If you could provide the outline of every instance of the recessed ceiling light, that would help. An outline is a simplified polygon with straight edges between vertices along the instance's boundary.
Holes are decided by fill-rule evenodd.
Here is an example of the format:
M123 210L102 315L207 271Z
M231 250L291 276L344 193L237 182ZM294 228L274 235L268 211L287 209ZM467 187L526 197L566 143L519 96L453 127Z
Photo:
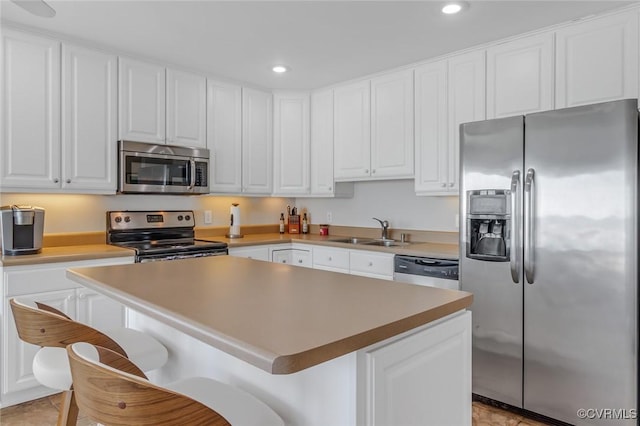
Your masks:
M442 8L442 13L447 14L455 14L461 11L467 7L469 5L465 2L452 2L445 4Z
M273 67L272 70L277 73L284 73L288 71L290 69L285 66L281 65L277 65Z

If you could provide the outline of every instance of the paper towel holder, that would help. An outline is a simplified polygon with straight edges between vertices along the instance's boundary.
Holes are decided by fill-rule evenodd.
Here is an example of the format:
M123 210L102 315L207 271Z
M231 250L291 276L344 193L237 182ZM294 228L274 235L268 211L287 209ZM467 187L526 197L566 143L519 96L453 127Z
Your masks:
M225 237L231 239L237 239L245 237L240 232L240 225L233 225L238 222L239 222L239 212L238 203L233 203L231 208L230 217L230 224L229 233L225 234ZM234 232L234 227L237 227L237 232ZM236 220L235 215L237 215L238 217Z

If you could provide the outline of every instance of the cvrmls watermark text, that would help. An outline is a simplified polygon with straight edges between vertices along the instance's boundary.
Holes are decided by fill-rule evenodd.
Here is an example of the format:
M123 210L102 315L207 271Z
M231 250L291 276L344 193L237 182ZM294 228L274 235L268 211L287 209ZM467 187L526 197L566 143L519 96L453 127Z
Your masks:
M618 408L614 409L610 408L591 408L583 409L577 409L577 414L578 418L583 419L613 420L630 420L638 418L638 414L637 409L628 409Z

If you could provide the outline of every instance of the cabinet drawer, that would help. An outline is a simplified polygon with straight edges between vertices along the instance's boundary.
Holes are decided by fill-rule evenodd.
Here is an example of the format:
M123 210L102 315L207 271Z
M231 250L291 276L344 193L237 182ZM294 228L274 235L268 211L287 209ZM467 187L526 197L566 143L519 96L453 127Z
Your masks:
M301 250L294 249L292 252L292 260L291 258L292 265L304 267L312 267L312 259L311 252L306 250Z
M350 272L355 275L361 275L379 278L385 278L392 279L393 275L393 255L389 254L375 253L371 252L351 251L350 256Z
M265 261L269 261L269 246L261 246L258 247L233 248L229 249L229 255L239 257L247 258L257 260Z
M313 248L313 267L321 269L330 268L333 270L339 269L348 272L349 268L349 254L348 250L329 248Z

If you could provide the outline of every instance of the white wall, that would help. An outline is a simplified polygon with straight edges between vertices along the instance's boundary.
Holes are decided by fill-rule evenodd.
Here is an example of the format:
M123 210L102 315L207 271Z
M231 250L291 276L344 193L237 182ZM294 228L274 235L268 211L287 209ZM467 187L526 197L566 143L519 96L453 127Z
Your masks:
M107 196L91 195L47 194L0 194L0 205L35 205L45 208L45 233L61 233L105 231L105 212L111 210L145 210L180 209L194 210L198 227L228 225L230 204L236 202L241 205L241 224L277 224L281 212L286 212L286 205L296 206L309 212L310 222L314 224L327 223L327 211L332 213L332 224L337 225L375 228L379 226L371 217L377 217L390 222L392 228L438 231L457 231L456 218L458 211L458 197L419 197L415 195L413 180L397 180L399 181L355 182L354 197L345 199L307 198L294 199L270 197L175 196L161 195L113 195ZM210 226L203 223L203 210L212 210L213 222Z
M332 224L336 225L366 227L376 227L380 225L370 218L376 217L390 222L391 228L437 231L450 231L457 232L458 196L438 197L419 197L414 194L414 180L397 180L393 181L363 182L355 182L354 197L345 199L309 199L300 198L296 199L296 205L301 212L304 207L309 211L312 224L327 223L327 211L332 213Z
M293 205L294 199L261 197L179 196L157 195L112 195L108 196L94 195L44 194L12 194L2 193L0 197L0 205L36 205L45 209L45 233L59 233L105 231L106 221L106 212L110 210L177 210L182 209L195 211L196 225L200 227L207 226L227 226L229 222L229 211L231 203L240 203L242 224L277 224L281 212L285 212L288 204ZM213 214L213 224L203 225L203 210L211 210Z

